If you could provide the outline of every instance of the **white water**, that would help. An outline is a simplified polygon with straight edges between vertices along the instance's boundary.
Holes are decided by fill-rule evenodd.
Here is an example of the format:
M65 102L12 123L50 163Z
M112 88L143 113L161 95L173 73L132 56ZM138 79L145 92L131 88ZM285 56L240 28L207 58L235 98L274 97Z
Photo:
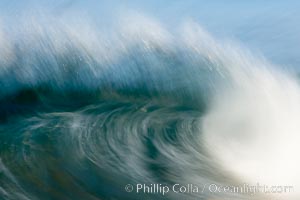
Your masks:
M270 186L293 186L294 191L289 193L273 194L280 199L296 199L300 195L299 191L300 183L300 159L299 155L300 149L300 89L299 84L294 77L282 71L263 60L252 56L240 48L235 47L234 45L218 43L206 34L199 28L198 35L192 35L198 37L196 43L194 40L195 47L201 55L206 54L218 66L223 66L229 72L230 80L230 84L219 88L211 101L210 108L203 121L203 131L206 147L211 154L220 161L224 168L236 175L243 183L257 184Z
M214 39L198 25L192 22L183 23L178 30L179 34L172 34L156 21L140 15L132 14L121 19L116 32L110 37L102 35L98 29L88 23L79 23L75 25L65 22L54 25L52 20L48 27L38 21L32 20L25 24L19 26L18 31L0 32L1 51L0 61L4 62L2 70L12 67L12 77L6 77L5 73L0 77L10 78L18 84L34 86L40 83L67 87L72 84L74 88L84 85L88 88L93 86L101 88L100 78L105 82L116 82L125 89L136 85L140 79L144 80L147 86L151 85L160 92L174 90L177 96L194 91L200 92L189 96L201 96L205 92L209 93L209 107L206 114L199 121L201 129L195 134L193 127L195 114L187 112L179 117L179 112L174 114L172 109L160 109L152 113L147 113L147 108L137 109L133 106L133 112L118 113L119 118L112 118L109 124L106 120L114 111L93 115L88 110L98 110L97 106L90 108L85 112L69 113L51 113L40 118L33 118L39 125L35 126L30 123L24 125L30 132L43 134L48 126L52 128L52 123L47 124L47 119L55 124L54 133L64 133L63 137L66 142L61 144L61 152L66 151L66 144L76 143L68 146L76 159L88 158L97 166L128 175L139 181L157 180L145 165L147 160L142 152L146 149L143 136L149 138L149 127L155 131L153 142L161 156L161 160L152 162L168 166L174 174L170 175L169 180L203 184L219 177L205 177L206 170L215 162L223 167L220 171L225 170L235 177L242 183L290 186L294 187L295 192L278 196L287 199L299 197L300 175L299 138L300 128L300 89L296 78L279 69L261 58L254 56L244 48L240 47L233 43ZM182 148L168 142L162 136L167 135L166 126L170 126L175 118L182 122L176 130ZM17 70L12 64L16 56L11 48L15 46L21 46L21 54L25 59L20 61ZM120 57L124 58L133 57L145 65L117 64ZM61 74L67 74L80 71L79 78L69 81ZM68 61L70 55L76 57L74 63L70 62L71 69L66 69L60 64ZM182 66L177 66L180 70L169 64L171 58L181 61ZM211 85L212 91L201 91L202 84ZM203 69L215 78L203 79ZM158 56L157 49L166 54L166 61ZM111 71L114 76L101 77L106 70ZM201 151L204 145L211 157L206 157ZM16 45L15 41L11 32L19 36ZM86 63L77 66L76 58ZM174 69L178 71L183 74L174 74ZM63 62L57 62L57 58L61 58ZM76 150L80 156L76 157ZM40 64L47 60L45 65ZM106 122L107 128L102 124ZM184 56L191 59L185 60Z

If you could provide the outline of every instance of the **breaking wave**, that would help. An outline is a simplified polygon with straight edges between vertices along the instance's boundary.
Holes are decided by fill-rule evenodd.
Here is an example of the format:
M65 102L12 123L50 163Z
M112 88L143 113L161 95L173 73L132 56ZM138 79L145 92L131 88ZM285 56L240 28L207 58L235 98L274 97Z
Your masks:
M141 183L188 184L202 185L211 183L227 185L247 183L251 184L286 185L299 186L299 150L300 89L296 77L271 64L261 56L254 56L251 52L232 41L215 39L194 21L183 22L176 31L170 30L156 20L137 14L128 14L106 29L92 20L84 19L76 22L69 18L56 18L43 15L20 18L16 26L3 18L0 27L0 112L0 197L6 199L162 199L265 199L265 193L260 195L216 193L169 193L165 195L126 193L124 185ZM289 196L281 194L282 198L298 197L296 192Z

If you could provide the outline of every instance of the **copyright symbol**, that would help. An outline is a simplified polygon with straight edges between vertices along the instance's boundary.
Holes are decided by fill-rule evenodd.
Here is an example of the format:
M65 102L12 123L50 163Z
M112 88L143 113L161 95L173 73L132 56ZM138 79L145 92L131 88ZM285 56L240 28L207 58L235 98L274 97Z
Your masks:
M125 187L125 191L128 192L132 192L134 188L133 189L133 185L129 184L128 183Z

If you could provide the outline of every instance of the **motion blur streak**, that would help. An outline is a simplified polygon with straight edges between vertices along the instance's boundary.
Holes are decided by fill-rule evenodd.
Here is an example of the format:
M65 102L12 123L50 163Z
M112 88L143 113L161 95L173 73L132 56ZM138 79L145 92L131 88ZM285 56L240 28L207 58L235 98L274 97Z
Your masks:
M299 171L300 159L298 155L300 138L300 90L297 78L291 74L272 64L262 56L257 56L235 42L213 37L194 20L184 20L174 28L169 28L160 21L137 12L118 13L118 19L108 27L87 16L76 17L75 13L68 15L56 15L41 11L42 14L22 13L15 23L11 23L11 18L2 14L0 22L0 156L0 199L73 199L190 199L269 199L274 195L278 199L299 199L300 176ZM171 186L176 183L200 185L211 184L225 185L242 184L292 185L296 191L286 194L238 194L205 192L201 193L178 193L170 192L164 195L127 193L123 188L127 183L134 184L164 183Z

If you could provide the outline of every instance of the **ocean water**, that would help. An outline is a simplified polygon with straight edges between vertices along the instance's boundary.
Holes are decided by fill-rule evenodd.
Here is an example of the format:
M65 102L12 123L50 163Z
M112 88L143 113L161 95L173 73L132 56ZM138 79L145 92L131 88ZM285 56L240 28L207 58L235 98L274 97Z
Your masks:
M297 16L288 11L298 8L296 3L287 8L277 3L262 5L258 3L249 4L230 1L229 5L219 8L213 7L225 2L208 3L192 1L172 3L147 2L141 3L133 1L129 3L89 1L85 3L76 1L46 2L31 1L27 3L2 1L0 18L0 199L11 200L43 200L150 199L194 199L213 200L236 199L298 199L300 195L299 147L300 137L300 88L297 68L299 61L297 51ZM231 9L238 11L239 20L232 15L222 18L222 10L231 14ZM274 19L270 23L269 17L288 12ZM254 10L241 12L246 6ZM271 24L283 20L282 25ZM184 9L186 14L175 14ZM260 23L251 19L266 20ZM289 32L280 26L290 27ZM232 188L241 188L237 192ZM269 14L262 14L267 10ZM273 32L272 39L269 32Z

